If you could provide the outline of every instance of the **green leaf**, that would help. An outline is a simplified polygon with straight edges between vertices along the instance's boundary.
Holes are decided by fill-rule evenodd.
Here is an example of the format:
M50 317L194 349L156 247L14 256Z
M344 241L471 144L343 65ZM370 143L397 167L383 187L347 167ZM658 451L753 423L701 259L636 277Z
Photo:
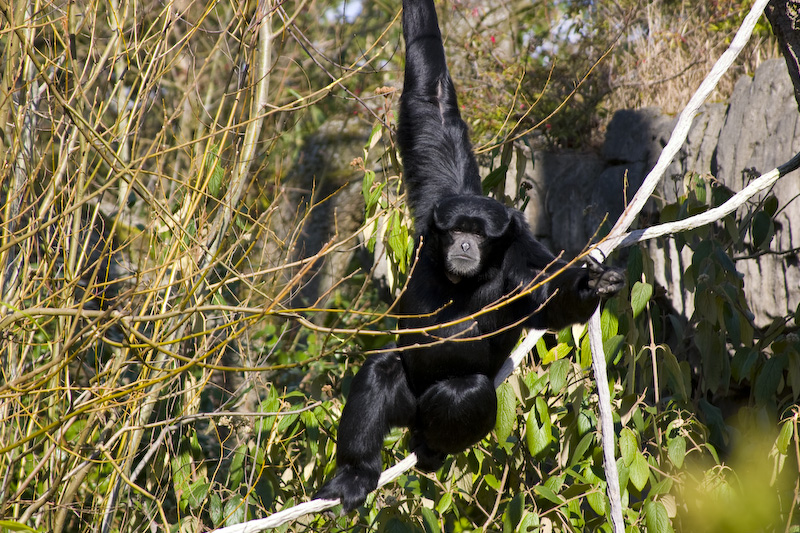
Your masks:
M524 495L521 493L517 493L511 500L506 507L502 520L503 522L503 531L514 532L521 519L524 511Z
M267 398L260 403L258 411L261 413L272 413L277 412L280 406L280 401L276 390L274 387L270 387ZM270 432L277 418L274 414L269 416L262 417L254 424L256 432Z
M647 501L644 505L645 522L646 524L648 533L671 533L674 531L668 516L667 510L661 502Z
M638 450L638 444L636 436L631 429L625 427L620 431L619 441L620 455L626 466L630 466L633 461Z
M771 217L762 211L757 211L753 219L752 226L752 234L753 244L762 249L768 247L771 240L774 234L774 225Z
M365 151L371 150L377 144L380 139L382 131L382 125L380 121L377 121L373 127L368 140Z
M487 474L484 478L484 480L488 486L494 490L499 492L501 489L501 484L499 480L492 474Z
M312 455L316 455L319 447L320 432L319 429L319 422L312 412L306 411L300 414L301 421L305 427L306 435L309 437L306 439Z
M213 523L217 527L221 525L224 518L222 502L220 497L216 493L212 493L209 498L209 515Z
M666 371L667 380L670 387L680 401L686 401L688 398L688 394L679 362L668 346L659 346L663 355L660 359L661 365Z
M247 443L244 443L235 450L229 468L229 486L238 486L241 482L244 476L245 459L247 455Z
M364 174L362 181L362 193L368 210L374 206L370 204L371 195L370 194L371 190L375 177L375 172L370 170L366 170Z
M387 521L382 524L379 524L378 531L380 533L412 533L415 531L413 527L397 516L391 516Z
M280 415L277 426L276 431L281 434L285 433L287 429L291 427L299 418L299 414L293 414Z
M554 347L548 351L546 355L542 359L542 364L549 364L557 360L562 359L568 355L572 348L571 345L561 342Z
M484 194L488 194L493 189L501 184L505 180L508 168L506 165L501 165L489 173L483 181L482 184Z
M600 516L604 516L606 512L606 499L603 490L597 490L590 492L587 496L587 500L591 508Z
M573 466L583 459L584 456L589 447L595 442L595 436L594 432L590 433L586 433L582 438L576 447L570 459L570 465Z
M630 470L628 466L625 465L623 460L620 457L617 461L617 468L619 479L619 483L620 489L624 495L625 491L626 492L630 474Z
M36 532L37 530L18 522L11 520L0 520L0 531L15 531Z
M614 335L614 336L603 341L603 349L607 362L610 362L614 360L623 345L623 342L625 338L623 335Z
M580 348L580 365L583 370L587 369L591 366L592 360L591 345L590 347L589 335L584 335L582 338Z
M192 471L192 460L191 447L189 444L189 439L185 436L181 436L177 452L170 461L170 467L172 474L173 487L178 498L183 503L182 507L185 507L186 498L189 490Z
M762 405L766 404L776 395L778 387L782 378L786 361L786 357L780 356L774 356L767 360L758 375L755 382L754 393L757 404Z
M652 495L663 494L665 495L669 493L673 486L674 482L672 478L668 477L664 477L659 481L655 482L647 494Z
M403 232L402 221L400 217L400 212L396 210L393 213L389 230L388 243L390 249L396 258L401 258L405 256L405 246L407 242L407 239Z
M530 453L535 456L543 452L548 446L552 439L551 426L549 414L545 402L538 397L536 403L536 407L529 412L527 417L526 432L526 440L528 447ZM544 404L544 408L540 410L541 404Z
M540 522L539 518L537 514L533 512L526 512L524 515L517 528L516 531L520 533L526 533L539 531Z
M225 503L223 513L225 517L225 525L230 526L245 522L247 519L247 505L244 501L241 496L237 494L233 494Z
M601 314L601 330L603 339L605 340L610 338L618 333L618 317L605 306Z
M260 506L267 509L272 505L275 495L273 485L264 469L259 477L254 488L254 492Z
M497 390L497 414L495 430L498 442L502 444L506 442L512 431L514 422L516 419L516 399L511 385L504 381Z
M722 378L726 361L722 358L728 358L727 354L720 345L719 332L707 321L703 320L697 325L694 341L701 355L702 365L702 376L706 386L706 391L716 392L722 383Z
M627 268L628 274L628 279L637 280L641 278L644 271L644 261L642 249L637 246L629 248L629 251Z
M763 207L765 212L768 216L773 217L777 211L779 204L778 199L773 195L769 195L764 201Z
M551 502L559 505L563 503L564 501L562 497L558 495L549 488L543 485L538 485L534 487L534 491L538 494Z
M190 508L195 509L199 508L204 502L211 484L204 480L198 480L191 484L190 485L186 497Z
M419 510L422 516L422 522L425 533L440 533L441 529L434 513L430 508L423 507Z
M671 462L678 468L682 468L686 453L686 439L682 436L677 436L668 443L668 456Z
M787 350L788 362L788 384L792 392L792 398L796 401L800 395L800 354L792 347ZM796 317L797 321L800 317Z
M570 361L567 359L558 359L551 364L548 370L550 378L550 385L551 391L555 394L559 394L564 387L570 366Z
M587 432L595 430L597 421L595 414L591 409L583 408L578 412L577 417L576 426L579 434L584 436Z
M645 308L652 295L653 291L652 285L643 282L637 281L633 286L631 290L631 306L633 310L633 315L635 319Z
M544 338L540 337L536 344L537 355L543 360L546 356L548 352ZM798 317L800 317L800 304L798 307Z
M452 495L448 492L443 494L439 502L436 506L436 511L441 515L445 513L450 507L452 503Z
M641 452L637 451L633 460L630 465L630 480L636 489L641 492L646 485L649 478L649 465Z
M794 430L793 420L789 418L782 426L778 437L776 441L776 446L779 452L785 456L788 452L788 448L794 434Z
M224 180L224 171L220 163L219 152L219 145L213 143L206 154L205 161L205 169L206 173L210 173L208 184L208 193L215 198L220 198Z

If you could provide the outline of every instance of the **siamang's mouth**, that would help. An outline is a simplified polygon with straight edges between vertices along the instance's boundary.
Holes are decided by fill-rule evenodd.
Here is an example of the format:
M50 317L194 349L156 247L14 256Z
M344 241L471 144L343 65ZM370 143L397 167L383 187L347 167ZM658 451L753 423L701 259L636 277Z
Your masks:
M448 270L453 274L460 277L471 277L477 274L480 270L480 263L475 261L475 257L463 256L451 256L449 263L450 267Z

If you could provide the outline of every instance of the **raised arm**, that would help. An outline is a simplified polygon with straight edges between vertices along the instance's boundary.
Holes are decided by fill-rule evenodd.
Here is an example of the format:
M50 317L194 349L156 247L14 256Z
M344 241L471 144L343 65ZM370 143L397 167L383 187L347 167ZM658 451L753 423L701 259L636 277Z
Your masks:
M398 140L404 167L404 178L410 207L414 216L417 232L424 233L428 226L432 209L441 198L461 194L478 195L482 194L478 169L469 140L467 126L461 118L454 86L448 71L436 13L432 0L403 0L403 23L406 46L405 82L400 104Z

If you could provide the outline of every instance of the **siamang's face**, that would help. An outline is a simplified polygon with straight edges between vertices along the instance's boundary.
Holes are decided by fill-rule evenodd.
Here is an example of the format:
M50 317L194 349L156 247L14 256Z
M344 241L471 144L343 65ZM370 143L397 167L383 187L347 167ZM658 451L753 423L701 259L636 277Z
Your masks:
M472 277L481 272L487 246L487 241L485 236L479 232L471 232L455 230L451 230L444 235L443 242L443 251L447 273L459 278Z
M496 201L485 197L469 196L459 196L444 200L434 210L434 227L439 235L440 249L445 267L445 273L449 279L455 283L462 279L477 276L484 270L486 259L492 247L508 230L510 219L506 208Z

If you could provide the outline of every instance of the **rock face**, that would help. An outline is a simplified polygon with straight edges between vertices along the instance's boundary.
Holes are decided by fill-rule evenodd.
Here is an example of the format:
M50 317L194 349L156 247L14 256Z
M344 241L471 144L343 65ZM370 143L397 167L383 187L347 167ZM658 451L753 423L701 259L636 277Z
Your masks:
M566 256L575 256L591 238L604 219L614 222L656 162L674 127L675 118L665 115L655 108L617 111L609 125L602 154L534 153L525 167L524 179L532 185L526 214L535 233L555 251L564 249ZM744 77L738 81L729 104L707 103L695 119L687 140L655 193L666 203L673 203L682 190L684 176L688 173L710 174L733 191L740 191L752 178L785 162L800 150L800 119L790 78L783 60L770 60L761 65L753 78ZM779 213L776 218L776 233L771 246L774 253L736 260L737 269L744 275L745 289L757 324L762 325L795 309L800 301L800 268L795 250L800 249L800 237L793 230L800 227L800 201L796 201L800 171L781 178L772 191L779 201ZM688 259L686 254L682 257L670 239L647 243L657 268L657 281L665 287L676 309L689 316L693 310L691 296L682 288L681 277Z
M306 140L287 177L279 212L280 222L276 224L277 241L290 250L272 249L267 255L277 257L277 265L308 259L320 254L328 244L347 238L357 232L363 221L364 209L360 179L364 175L350 164L362 154L370 132L361 121L337 119L328 120ZM333 287L344 278L357 246L338 246L330 252L323 253L311 266L302 280L292 290L289 305L299 308L321 306ZM296 273L293 269L281 273L287 277Z

